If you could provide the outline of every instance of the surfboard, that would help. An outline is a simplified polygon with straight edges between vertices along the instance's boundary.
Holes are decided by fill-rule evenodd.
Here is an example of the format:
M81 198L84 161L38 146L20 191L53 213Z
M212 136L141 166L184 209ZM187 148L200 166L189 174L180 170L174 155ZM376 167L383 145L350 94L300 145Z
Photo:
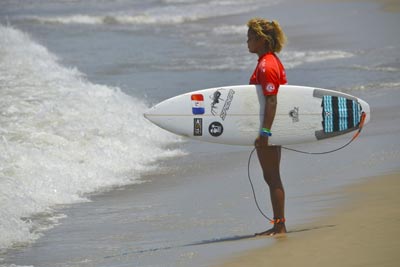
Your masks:
M150 108L144 115L149 120L163 129L179 135L202 141L225 144L236 145L253 146L256 138L259 134L261 125L264 115L265 98L259 85L239 85L205 89L182 94L166 100ZM370 108L368 103L354 96L336 91L318 88L290 85L281 85L277 98L278 103L275 118L271 129L272 135L269 139L269 144L280 145L296 144L316 141L334 137L354 131L359 128L363 112L366 116L364 124L370 120Z

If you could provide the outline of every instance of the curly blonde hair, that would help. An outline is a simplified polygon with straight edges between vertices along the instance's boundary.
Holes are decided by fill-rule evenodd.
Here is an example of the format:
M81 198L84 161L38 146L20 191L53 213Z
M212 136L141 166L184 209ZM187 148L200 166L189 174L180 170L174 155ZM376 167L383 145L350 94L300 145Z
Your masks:
M282 29L277 21L273 20L274 21L269 21L265 19L259 18L254 18L249 20L247 24L250 30L251 30L259 37L267 41L267 47L268 51L279 53L282 49L286 42L286 37Z

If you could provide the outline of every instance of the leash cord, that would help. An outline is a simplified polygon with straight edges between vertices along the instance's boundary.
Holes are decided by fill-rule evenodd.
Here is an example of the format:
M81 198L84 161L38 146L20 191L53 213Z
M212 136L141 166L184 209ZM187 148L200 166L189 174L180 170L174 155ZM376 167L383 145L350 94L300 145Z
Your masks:
M359 135L361 133L366 115L364 112L363 112L359 126L358 130L351 139L350 141L338 148L329 151L319 152L310 152L284 147L281 148L291 151L304 154L311 155L320 155L332 153L340 150L346 147L352 143ZM256 195L253 183L251 179L250 171L250 167L251 159L253 154L256 149L256 147L254 147L251 152L248 159L248 177L251 187L255 204L262 216L271 222L273 222L273 220L266 215L262 210L259 205Z
M270 221L274 221L271 219L263 212L258 203L255 191L254 186L251 179L250 172L250 167L251 159L253 154L256 149L255 147L254 147L251 152L249 156L248 163L248 177L251 187L253 195L253 196L256 206L263 217Z
M249 156L248 163L248 177L251 187L253 195L253 196L256 206L263 217L270 221L274 221L266 215L261 209L257 200L257 199L253 183L251 179L250 170L250 164L252 156L256 148L254 147L251 152ZM356 138L352 138L351 140L342 146L336 149L328 151L322 152L311 152L303 151L285 147L282 146L282 148L291 151L304 154L311 155L320 155L332 153L340 150L351 144L355 139Z

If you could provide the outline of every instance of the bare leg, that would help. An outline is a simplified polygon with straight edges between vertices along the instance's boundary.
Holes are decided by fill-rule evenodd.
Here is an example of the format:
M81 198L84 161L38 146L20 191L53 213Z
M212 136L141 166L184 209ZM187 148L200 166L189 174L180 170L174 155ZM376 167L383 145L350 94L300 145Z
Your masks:
M272 206L273 209L274 219L279 219L281 220L285 218L284 212L285 200L285 194L282 182L280 176L281 146L269 146L267 147L257 148L257 152L259 160L263 171L263 175L265 180L269 187ZM286 233L285 223L281 221L282 222L275 222L273 228L260 234L267 235L272 235L282 233Z

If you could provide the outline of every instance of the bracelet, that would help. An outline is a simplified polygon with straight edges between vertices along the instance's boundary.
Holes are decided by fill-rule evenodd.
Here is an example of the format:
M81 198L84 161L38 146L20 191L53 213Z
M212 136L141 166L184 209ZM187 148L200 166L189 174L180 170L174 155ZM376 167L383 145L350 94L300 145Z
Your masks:
M264 136L268 136L268 137L272 136L272 134L270 130L271 129L263 128L262 128L260 132L260 135Z

